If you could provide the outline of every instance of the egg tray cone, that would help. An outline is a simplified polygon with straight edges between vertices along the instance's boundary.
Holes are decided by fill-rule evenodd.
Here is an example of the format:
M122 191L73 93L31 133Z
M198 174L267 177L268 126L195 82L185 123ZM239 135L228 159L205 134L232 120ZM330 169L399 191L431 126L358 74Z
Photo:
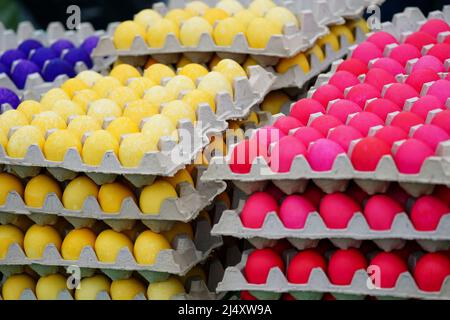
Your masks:
M90 23L84 22L80 24L78 29L74 30L66 30L64 26L61 22L50 22L46 30L36 30L32 24L28 21L18 23L17 31L7 30L0 21L0 52L10 49L17 48L21 41L28 39L35 39L46 45L59 39L67 39L78 45L82 43L87 37L95 35L100 37L105 35L105 31L100 30L96 31ZM32 96L39 97L39 95L53 88L59 87L64 82L69 79L66 75L57 76L53 82L46 82L39 73L29 74L26 80L24 89L19 89L6 74L0 74L0 87L5 87L20 95ZM114 62L115 57L95 57L91 55L93 66L91 70L102 72L108 69L109 65ZM90 69L82 62L78 62L75 66L76 73Z
M351 299L366 295L389 298L408 298L442 300L450 300L450 276L448 276L444 282L440 292L426 292L419 289L412 276L408 271L400 275L394 288L388 289L375 287L364 269L356 272L350 285L346 286L333 285L323 271L318 268L312 270L307 284L297 284L289 283L282 271L278 268L271 269L265 284L252 284L248 283L244 276L243 271L250 251L244 252L240 263L233 267L228 267L225 271L224 279L218 284L217 292L236 291L242 291L247 290L263 297L268 294L274 295L284 293L306 293L317 292L338 294Z

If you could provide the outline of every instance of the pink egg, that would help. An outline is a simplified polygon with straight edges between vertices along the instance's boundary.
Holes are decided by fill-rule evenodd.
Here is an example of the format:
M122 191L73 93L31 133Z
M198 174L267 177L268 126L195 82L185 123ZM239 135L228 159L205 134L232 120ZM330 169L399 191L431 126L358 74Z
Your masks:
M321 115L313 120L310 124L309 126L316 129L317 130L325 137L327 136L330 129L338 126L342 124L343 124L340 120L333 116L329 115Z
M429 55L433 56L437 58L442 62L444 63L446 60L450 58L450 44L442 43L441 43L434 45L427 53L427 55Z
M337 143L331 140L327 139L320 139L309 145L307 156L307 159L311 167L315 171L328 171L332 169L335 160L337 156L341 154L345 154L344 149Z
M404 67L398 62L395 60L391 58L384 57L379 59L378 59L372 64L371 68L377 68L382 69L386 71L395 76L396 75L405 73Z
M336 87L332 85L328 84L326 84L317 89L312 96L313 99L316 100L321 103L323 107L327 107L329 102L333 100L339 99L343 99L343 93Z
M355 115L348 121L348 125L358 130L363 136L367 136L370 128L377 126L384 125L384 121L374 113L364 111Z
M423 291L430 292L440 292L442 288L444 282L450 275L450 261L449 257L442 253L438 252L424 254L417 262L413 274L415 280L419 289Z
M351 88L348 92L346 96L346 99L350 100L356 103L362 108L365 106L366 101L375 98L379 98L380 96L380 91L374 87L369 84L360 84Z
M419 93L412 87L406 84L396 83L394 83L386 90L384 94L384 98L390 100L399 106L404 106L406 100L419 96Z
M258 145L260 150L267 150L271 143L278 141L286 135L282 131L277 128L271 126L267 126L256 130L256 131L250 140L254 140Z
M395 60L401 64L402 66L406 66L407 61L414 59L419 58L422 56L420 51L414 46L410 44L401 44L394 48L393 48L389 55L389 57Z
M370 61L376 58L381 58L383 55L382 51L374 44L370 42L366 41L357 46L357 47L352 53L351 57L359 60L365 64L368 65L369 61Z
M347 71L355 75L356 76L358 76L362 74L367 74L368 70L367 64L364 63L357 59L351 58L349 58L341 63L337 69L337 71Z
M283 201L280 207L280 211L279 215L280 219L285 227L291 229L303 229L305 225L308 215L312 212L316 211L315 207L310 203L308 199L300 195L288 195Z
M351 183L349 187L347 188L346 193L346 194L354 200L360 205L362 205L368 197L368 194L355 183Z
M426 95L431 95L437 97L444 106L450 97L450 81L446 80L439 80L435 82L434 82L428 90Z
M408 202L411 198L411 196L397 183L391 183L387 191L386 190L386 195L398 203L399 203L402 208L407 208Z
M377 89L381 92L381 91L385 85L396 82L396 80L393 74L383 69L379 68L371 68L371 69L367 74L365 78L364 83L371 85Z
M313 99L305 98L306 99L301 99L295 103L292 107L290 112L290 116L294 117L300 121L303 125L307 125L309 121L310 115L316 113L325 113L325 109L323 105L319 102Z
M421 117L422 119L426 120L429 112L433 110L440 109L442 109L442 105L439 99L434 96L427 95L421 97L415 102L414 103L411 108L410 111Z
M297 119L291 116L282 116L284 117L281 117L274 123L274 127L278 128L280 130L285 134L288 135L291 129L298 128L304 125Z
M259 147L257 143L253 140L245 140L240 142L239 142L233 150L229 165L231 171L235 173L242 174L246 174L250 172L253 162L256 157L261 156L267 159L267 149Z
M374 137L375 137L383 141L391 148L393 144L397 141L403 140L407 139L408 136L406 132L401 129L397 127L391 126L383 126L385 127L381 128L375 133Z
M419 31L415 32L408 36L404 42L404 43L413 45L414 46L419 50L420 50L425 46L430 44L434 44L436 43L436 39L432 36L427 33Z
M359 250L352 248L345 250L342 249L337 250L331 255L328 266L328 275L329 279L332 284L345 286L350 285L356 272L360 270L366 271L367 267L367 260Z
M448 206L438 198L433 196L423 196L418 198L412 207L411 212L410 218L412 223L417 230L422 231L433 231L437 228L442 217L450 212Z
M350 145L351 141L359 139L363 137L363 136L359 131L354 128L350 126L345 125L341 125L329 131L328 138L329 139L337 143L342 147L345 152L347 152Z
M242 211L240 215L241 220L244 227L254 229L258 229L262 227L266 217L269 212L274 212L278 213L279 210L277 202L271 195L265 192L256 192L249 197L246 201Z
M450 28L448 24L444 21L440 19L429 19L426 23L421 26L420 31L427 33L436 38L437 37L439 33L443 32L450 31Z
M398 44L398 42L396 38L387 32L381 31L375 33L368 37L367 41L368 41L376 45L379 49L383 51L386 46L390 44Z
M413 72L409 75L405 83L409 85L415 89L418 93L420 93L424 84L430 82L439 80L440 78L437 73L434 70L430 69L422 69Z
M443 202L449 207L450 207L450 188L444 185L437 185L439 186L435 186L433 193L434 196L438 198Z
M330 79L328 83L336 87L343 92L346 88L359 84L360 82L356 76L352 73L347 71L337 71Z
M421 141L416 139L409 139L403 143L398 148L394 155L394 159L397 167L400 173L409 174L415 174L419 173L424 162L428 158L434 155L433 149Z
M318 209L322 198L324 196L324 192L314 184L315 183L310 182L302 195L304 197L309 200L312 205L317 209Z
M328 107L327 114L331 115L335 117L341 121L342 123L346 123L348 116L349 115L354 113L361 112L362 110L360 106L352 101L344 99L340 99L333 103Z
M371 229L376 230L390 230L396 215L405 211L396 201L389 197L385 195L374 195L368 199L363 212L368 224Z
M424 124L414 131L413 138L419 140L428 145L431 149L435 151L441 142L446 141L450 139L450 135L444 130L437 126L429 124Z
M295 157L302 155L306 155L306 149L302 142L293 136L287 136L282 138L277 142L275 144L271 151L270 160L270 166L272 171L277 172L289 172L291 168L292 163Z
M285 267L283 261L279 255L271 249L266 248L264 249L257 249L251 252L247 259L246 264L244 268L244 274L246 279L249 283L258 284L263 284L267 282L267 278L270 272L274 268L279 268L283 273Z
M399 113L392 119L390 125L393 126L397 127L401 129L406 132L405 133L409 134L411 127L415 126L424 122L422 118L415 114L409 111L403 111Z
M324 196L320 204L319 212L326 226L331 229L343 229L347 228L348 224L356 212L360 212L361 208L356 202L345 194L339 192L330 194Z
M353 148L351 154L351 161L355 169L361 171L375 171L378 164L380 160L383 156L390 155L391 153L390 147L382 140L378 138L374 137L368 137L360 140Z
M392 288L396 287L399 278L402 273L408 272L408 267L404 260L394 253L390 252L380 252L371 260L369 268L371 267L374 268L375 266L379 273L372 274L371 278L373 282L377 287L384 288Z
M445 68L442 62L437 58L433 56L423 56L415 63L412 69L412 72L425 69L430 69L436 72L445 72Z
M432 118L431 124L435 125L443 129L449 134L450 134L450 110L445 110L441 112L440 112Z
M301 127L295 132L293 136L297 139L302 142L305 147L307 147L313 142L324 137L317 129L310 127Z
M381 98L370 101L370 102L367 103L364 109L366 112L370 112L376 115L385 122L388 114L394 112L400 112L402 109L393 102L389 100Z

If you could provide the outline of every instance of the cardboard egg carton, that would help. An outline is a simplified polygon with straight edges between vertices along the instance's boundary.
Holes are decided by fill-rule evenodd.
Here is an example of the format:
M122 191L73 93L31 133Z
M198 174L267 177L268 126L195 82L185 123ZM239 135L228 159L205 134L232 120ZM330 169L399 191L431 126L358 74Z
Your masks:
M448 276L444 282L440 292L426 292L419 289L410 272L406 272L400 275L394 288L385 289L376 287L372 282L365 270L360 270L356 272L350 285L345 286L332 284L322 269L318 268L312 270L307 284L297 284L289 283L286 277L279 268L274 268L270 270L266 283L262 284L249 284L245 278L243 271L250 251L245 251L240 262L240 263L233 267L228 267L225 271L224 278L218 285L217 292L238 291L249 291L254 295L261 299L265 299L278 296L282 293L291 293L292 295L310 299L320 293L332 293L344 299L361 299L361 296L371 296L391 298L446 300L450 300L450 276ZM314 299L320 299L320 296Z

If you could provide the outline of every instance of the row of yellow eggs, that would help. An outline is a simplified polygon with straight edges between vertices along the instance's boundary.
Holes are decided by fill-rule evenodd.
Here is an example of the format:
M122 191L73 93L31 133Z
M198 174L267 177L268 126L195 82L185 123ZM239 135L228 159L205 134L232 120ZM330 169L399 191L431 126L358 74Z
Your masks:
M270 0L254 0L246 10L238 1L232 1L240 7L230 8L223 1L219 2L215 8L209 8L204 2L194 1L187 4L185 9L172 9L163 17L156 11L149 9L144 10L136 14L133 21L125 21L118 25L113 36L115 46L119 49L127 49L131 47L134 38L138 36L146 40L149 47L160 48L164 46L168 34L172 34L182 45L192 47L197 46L202 34L207 34L211 36L216 44L220 46L231 46L237 34L243 34L246 38L250 47L255 48L265 48L270 38L275 35L282 35L284 25L292 25L298 28L300 23L294 14L284 7L277 6Z

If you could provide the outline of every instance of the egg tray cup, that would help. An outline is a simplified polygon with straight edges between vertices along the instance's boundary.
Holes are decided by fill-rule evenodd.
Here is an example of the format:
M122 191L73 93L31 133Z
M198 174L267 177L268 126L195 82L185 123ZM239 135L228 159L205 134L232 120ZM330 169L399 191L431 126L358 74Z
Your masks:
M50 22L46 30L36 30L29 21L19 22L17 31L7 30L0 21L0 52L10 49L15 49L19 45L21 41L28 39L35 39L46 45L50 45L50 43L59 39L66 39L78 45L82 43L87 37L95 35L100 37L105 35L105 31L96 31L90 23L84 22L79 25L78 29L74 30L66 30L61 22ZM24 94L28 91L32 91L32 96L37 96L51 89L59 86L70 78L66 75L57 76L53 82L46 82L39 73L29 74L26 80L24 89L19 89L6 74L0 74L0 87L5 87L20 95ZM115 57L95 57L91 55L93 66L91 70L101 72L106 71L111 64L115 61ZM78 62L75 66L75 73L90 69L82 62Z
M365 270L358 270L355 274L350 285L333 285L321 268L316 268L312 270L307 284L297 284L289 283L286 277L279 268L272 268L268 275L266 283L262 284L249 284L245 278L243 271L249 254L251 250L243 253L241 262L233 267L228 267L225 271L224 278L218 285L217 292L240 291L249 291L254 296L260 299L277 299L283 293L289 293L299 299L307 299L314 300L322 298L319 293L331 293L339 299L361 299L365 296L372 296L381 297L385 299L408 299L412 298L419 299L446 300L450 300L450 275L445 279L440 292L426 292L419 289L412 276L409 272L402 273L399 277L395 287L387 289L375 287Z

